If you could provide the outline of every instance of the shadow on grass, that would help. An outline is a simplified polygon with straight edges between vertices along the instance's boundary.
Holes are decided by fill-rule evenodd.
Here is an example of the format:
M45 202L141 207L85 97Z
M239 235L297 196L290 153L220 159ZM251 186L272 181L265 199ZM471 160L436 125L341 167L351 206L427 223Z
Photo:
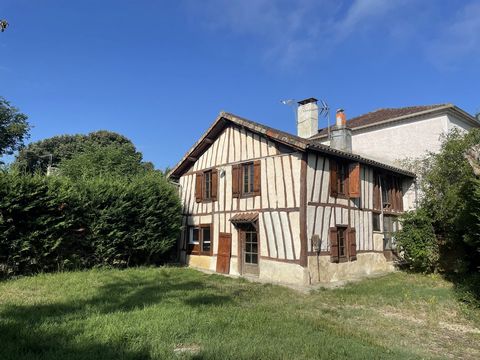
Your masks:
M477 308L480 308L480 273L471 273L469 274L462 274L446 275L445 278L454 284L454 288L457 299L461 301Z
M35 305L6 305L0 313L0 359L73 359L150 359L149 349L142 349L133 351L128 348L128 342L117 342L109 338L107 343L101 343L93 339L88 339L88 329L86 329L86 318L100 314L132 311L167 301L178 301L192 307L209 305L214 306L232 302L232 297L208 294L208 290L215 290L214 286L198 280L187 280L183 277L172 276L167 272L161 272L159 276L146 280L140 275L114 276L109 278L106 284L99 287L94 296L86 299L72 299L67 302ZM206 291L205 295L198 294Z

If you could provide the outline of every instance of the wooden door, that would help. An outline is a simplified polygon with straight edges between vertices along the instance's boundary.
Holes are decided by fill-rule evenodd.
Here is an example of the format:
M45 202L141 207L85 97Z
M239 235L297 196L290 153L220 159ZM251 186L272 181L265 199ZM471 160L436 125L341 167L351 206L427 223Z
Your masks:
M220 273L228 274L230 268L231 246L231 234L227 233L220 233L219 236L216 271Z

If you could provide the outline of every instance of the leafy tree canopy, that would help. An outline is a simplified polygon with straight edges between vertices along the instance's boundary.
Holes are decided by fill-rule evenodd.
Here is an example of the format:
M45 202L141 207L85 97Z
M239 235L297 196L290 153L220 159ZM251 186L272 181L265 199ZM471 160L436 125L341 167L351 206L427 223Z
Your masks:
M20 170L32 173L38 171L45 172L51 158L53 165L65 168L66 172L73 176L79 176L81 170L85 171L90 174L97 172L103 173L108 169L115 173L130 167L134 170L127 173L141 169L153 169L153 164L142 162L142 154L137 151L133 143L126 137L117 133L103 130L90 133L86 135L82 134L56 136L32 143L20 151L16 159L15 164ZM74 166L79 166L78 170L73 169ZM65 161L65 166L61 165Z
M30 129L30 125L27 121L28 117L24 114L20 113L17 108L13 107L8 101L1 97L0 98L0 157L4 155L11 155L22 147L25 139L28 137L28 133Z

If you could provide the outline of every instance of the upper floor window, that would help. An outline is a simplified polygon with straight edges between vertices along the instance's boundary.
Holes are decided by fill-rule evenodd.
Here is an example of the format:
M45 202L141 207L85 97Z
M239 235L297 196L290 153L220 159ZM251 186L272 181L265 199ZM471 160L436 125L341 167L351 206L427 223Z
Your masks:
M254 191L254 165L253 163L249 163L247 164L243 164L242 167L242 193L245 194L252 194Z
M217 201L218 183L218 173L217 169L211 169L211 170L196 172L195 188L195 192L196 202L209 201Z
M204 193L203 191L204 199L207 200L211 199L212 189L212 172L211 170L209 171L204 172L203 177L203 187Z
M342 195L344 196L348 195L346 181L347 183L348 175L348 164L344 162L340 162L337 167L338 171L337 182L338 195Z
M391 211L396 212L403 211L403 193L400 178L391 174L385 173L374 174L375 181L374 184L374 193L373 195L374 199L373 206L374 210L380 211L382 210L389 212Z
M336 197L341 196L339 197L360 198L360 163L350 163L346 161L337 159L330 159L330 190L331 196Z
M232 166L232 197L238 197L246 196L244 197L252 196L256 196L261 194L261 163L260 159L255 161L241 164L237 164Z

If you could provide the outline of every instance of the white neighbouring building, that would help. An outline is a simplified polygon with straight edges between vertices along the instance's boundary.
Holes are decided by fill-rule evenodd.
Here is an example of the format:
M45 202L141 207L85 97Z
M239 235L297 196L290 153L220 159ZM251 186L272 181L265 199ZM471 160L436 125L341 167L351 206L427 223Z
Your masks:
M446 134L455 128L465 132L474 127L480 127L480 123L478 119L453 104L439 104L434 105L406 107L400 108L384 108L350 119L347 123L347 127L351 129L352 135L352 148L354 153L394 165L400 165L400 161L407 158L413 159L423 157L428 151L437 152L440 148L442 135ZM329 145L328 129L322 129L310 139L318 140L323 144Z

